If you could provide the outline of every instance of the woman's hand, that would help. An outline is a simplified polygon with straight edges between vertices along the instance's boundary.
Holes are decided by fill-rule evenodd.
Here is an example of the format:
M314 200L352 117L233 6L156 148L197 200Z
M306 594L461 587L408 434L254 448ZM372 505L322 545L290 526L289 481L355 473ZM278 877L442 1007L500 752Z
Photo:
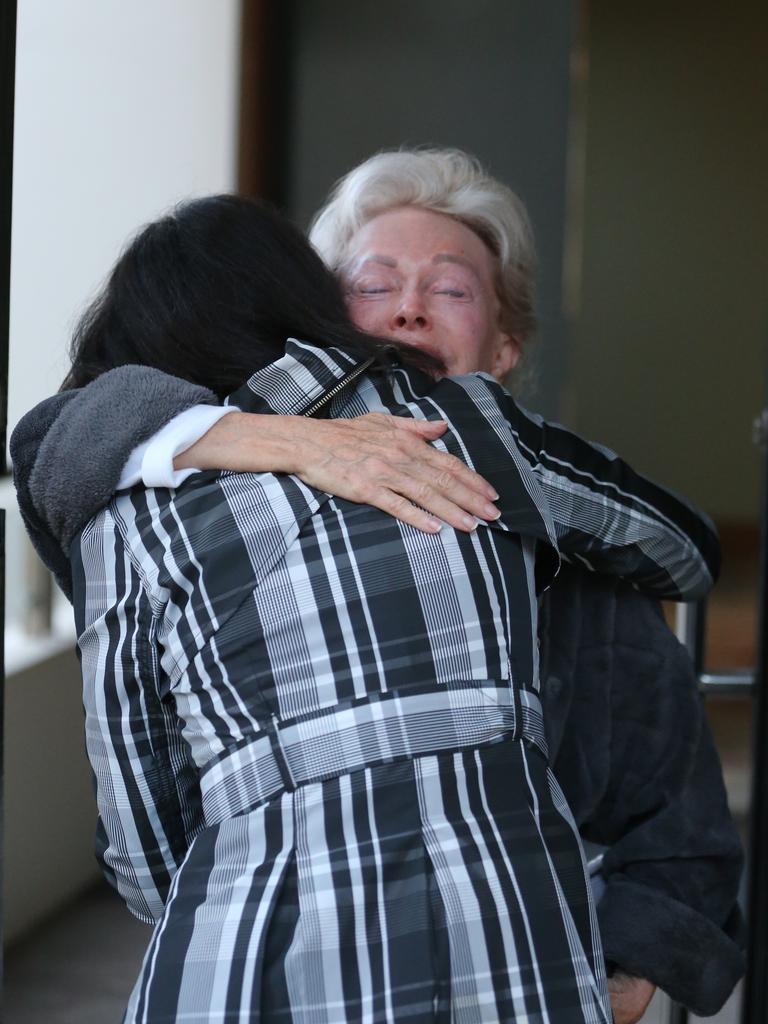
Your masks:
M446 422L413 420L376 412L352 419L319 420L301 417L232 413L224 417L196 443L174 459L174 468L227 469L239 471L292 473L311 486L355 502L369 504L425 532L438 532L443 522L467 532L476 528L476 517L491 521L497 519L500 511L492 503L497 496L491 485L457 458L435 449L429 443L444 434Z
M649 980L629 975L617 970L608 980L608 987L614 1019L614 1024L637 1024L645 1012L655 992L655 986Z

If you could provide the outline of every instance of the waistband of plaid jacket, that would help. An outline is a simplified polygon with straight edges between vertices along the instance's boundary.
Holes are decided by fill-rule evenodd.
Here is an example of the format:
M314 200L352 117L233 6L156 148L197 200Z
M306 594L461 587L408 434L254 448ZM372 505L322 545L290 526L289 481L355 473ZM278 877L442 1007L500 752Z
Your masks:
M503 738L529 741L547 757L541 703L534 692L514 688L505 682L452 682L447 687L385 692L294 719L264 723L265 733L228 750L204 767L200 779L204 817L208 826L253 809L284 792L369 767L404 759L480 746Z

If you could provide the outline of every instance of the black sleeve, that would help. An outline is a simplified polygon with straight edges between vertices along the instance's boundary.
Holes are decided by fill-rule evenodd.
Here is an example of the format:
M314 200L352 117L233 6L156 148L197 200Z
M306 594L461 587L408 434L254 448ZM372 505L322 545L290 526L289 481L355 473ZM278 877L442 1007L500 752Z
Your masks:
M552 675L570 691L563 722L554 721L557 757L553 762L584 837L607 847L603 864L605 887L597 909L606 958L628 973L647 978L694 1012L707 1015L719 1010L743 972L737 895L743 860L740 840L727 805L721 766L707 722L690 659L666 625L657 605L625 585L569 569L548 595L545 694ZM550 697L545 708L557 715L557 700ZM577 594L578 622L572 617L573 593Z
M644 600L634 594L617 615L617 647L613 681L611 787L593 823L611 842L602 865L607 887L597 912L606 956L632 974L649 977L673 998L699 1015L717 1013L744 971L737 894L744 861L740 840L728 807L721 766L688 655L660 619L657 628L644 630L636 605ZM646 656L650 647L660 656L656 666ZM640 679L636 674L639 666L645 669Z
M216 404L216 397L207 389L148 367L124 366L105 373L82 390L61 393L39 404L22 419L11 436L11 456L20 509L34 546L67 595L71 597L71 580L67 555L72 539L113 495L131 450L151 437L178 414L197 404Z

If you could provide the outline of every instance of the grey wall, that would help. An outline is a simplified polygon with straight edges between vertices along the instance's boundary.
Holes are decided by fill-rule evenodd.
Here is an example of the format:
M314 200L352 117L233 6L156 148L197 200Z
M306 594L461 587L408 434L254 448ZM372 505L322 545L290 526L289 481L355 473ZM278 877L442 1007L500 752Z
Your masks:
M692 496L722 520L749 520L758 517L760 458L750 439L751 420L764 403L768 319L768 4L739 0L725 6L713 0L637 3L592 0L590 7L587 148L582 313L574 335L570 404L581 432L612 444L641 468Z
M392 0L384 7L355 0L295 0L294 11L293 123L290 144L292 173L289 191L289 210L304 227L337 178L361 160L382 148L423 144L458 146L476 154L494 173L521 194L530 209L537 237L541 264L540 294L542 385L535 404L554 414L564 370L565 328L561 306L561 283L570 51L574 5L568 0L475 0L471 3L454 0Z

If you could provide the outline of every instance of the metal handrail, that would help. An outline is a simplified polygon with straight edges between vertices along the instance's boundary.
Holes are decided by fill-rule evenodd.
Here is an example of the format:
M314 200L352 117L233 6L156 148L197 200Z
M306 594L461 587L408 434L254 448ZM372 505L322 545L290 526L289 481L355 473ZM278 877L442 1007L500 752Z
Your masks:
M734 696L753 697L757 684L755 671L751 669L738 669L723 672L709 673L699 673L699 690L706 695L719 696Z

